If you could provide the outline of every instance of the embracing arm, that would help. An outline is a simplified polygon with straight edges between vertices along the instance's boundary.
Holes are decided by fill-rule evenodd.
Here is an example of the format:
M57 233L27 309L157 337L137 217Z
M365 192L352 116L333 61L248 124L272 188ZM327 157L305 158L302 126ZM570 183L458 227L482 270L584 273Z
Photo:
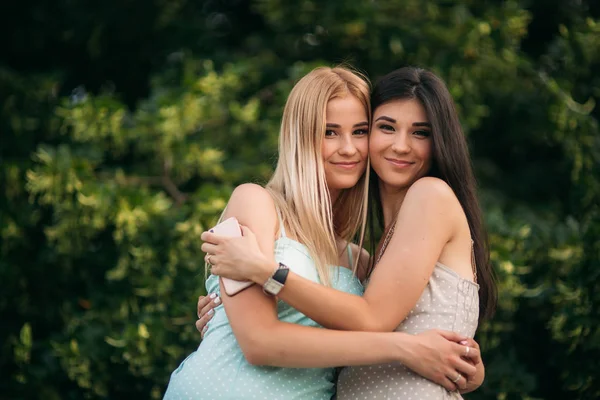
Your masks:
M371 335L358 332L354 333L330 331L285 323L278 320L275 298L265 295L259 286L255 285L233 296L229 297L221 286L222 301L234 334L248 362L257 365L268 365L284 367L323 367L377 363L398 360L401 356L403 346L397 346L404 339L399 337L394 340L388 335ZM273 255L274 239L278 223L277 216L272 198L261 186L246 184L236 188L231 197L224 218L235 216L240 223L250 228L255 232L261 253ZM218 251L210 251L210 245L204 244L202 249L211 253L211 259L218 260L220 255ZM367 346L374 351L365 352ZM406 341L410 340L407 334Z
M427 284L435 264L445 245L452 238L453 220L454 216L448 209L448 202L454 195L449 187L441 181L424 178L417 182L409 189L397 218L396 227L386 251L371 276L369 285L363 297L339 291L308 280L290 271L285 286L278 295L281 299L322 325L332 329L391 332L401 323L416 304ZM247 264L245 270L254 272L245 276L260 284L264 283L276 267L276 263L271 259L267 259L257 251L252 256L243 258Z
M395 333L339 332L285 323L278 320L275 299L264 294L259 286L255 285L231 297L221 288L222 300L234 334L246 358L251 364L287 367L325 367L349 365L359 365L398 361L409 363L414 356L408 352L416 347L408 343L418 341L414 336ZM274 238L278 222L273 201L269 194L262 188L256 185L243 185L235 189L228 204L224 218L235 216L241 223L255 232L258 246L263 254L273 254ZM222 255L217 247L206 243L201 248L211 254L211 258L217 264ZM474 374L474 368L459 357L454 357L455 364ZM448 353L460 354L459 344L448 342Z
M231 297L221 290L223 303L234 334L246 359L252 364L286 367L327 367L349 365L360 365L399 361L421 375L438 383L451 390L457 387L446 378L458 372L471 377L476 368L461 358L463 347L455 342L464 339L452 332L434 331L415 336L401 333L343 332L284 323L278 320L275 299L264 294L259 286L255 285ZM277 218L272 199L264 189L255 185L243 185L235 190L228 205L225 217L236 216L241 223L254 230L261 251L265 254L273 254L273 240L277 224ZM218 261L222 255L217 247L209 243L203 243L202 249L211 253L211 259ZM474 362L479 362L479 353L475 349L470 356Z

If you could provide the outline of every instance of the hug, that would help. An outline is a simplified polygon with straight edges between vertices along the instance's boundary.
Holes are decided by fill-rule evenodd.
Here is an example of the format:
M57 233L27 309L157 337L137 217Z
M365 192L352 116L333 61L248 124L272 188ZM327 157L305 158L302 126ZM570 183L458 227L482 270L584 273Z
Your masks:
M409 67L398 69L378 80L371 93L367 78L347 68L318 68L304 76L289 94L282 117L277 167L267 185L243 184L234 190L221 219L236 218L243 234L235 237L205 231L202 248L211 272L206 281L207 297L200 300L202 343L172 374L164 399L425 399L460 399L462 394L480 387L485 373L478 344L473 339L479 322L493 314L497 295L468 147L451 95L442 80L427 70ZM234 294L223 286L227 279L253 282Z

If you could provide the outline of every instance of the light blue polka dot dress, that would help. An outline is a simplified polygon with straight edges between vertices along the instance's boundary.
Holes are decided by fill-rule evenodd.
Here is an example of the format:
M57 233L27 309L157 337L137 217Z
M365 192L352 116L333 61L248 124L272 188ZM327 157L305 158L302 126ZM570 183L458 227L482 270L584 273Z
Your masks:
M267 400L330 400L335 391L335 372L333 368L288 368L252 366L246 361L234 335L222 304L215 309L215 314L209 323L203 342L196 351L186 358L172 374L164 399L169 400L242 400L246 399ZM282 234L275 244L275 259L287 265L292 270L302 276L318 283L319 279L314 263L305 246L285 236L285 232L282 228ZM332 286L339 290L359 295L363 294L363 289L359 281L348 268L333 267ZM280 300L277 305L278 316L281 321L307 326L320 327L317 323ZM206 282L207 292L220 294L218 278L211 275Z

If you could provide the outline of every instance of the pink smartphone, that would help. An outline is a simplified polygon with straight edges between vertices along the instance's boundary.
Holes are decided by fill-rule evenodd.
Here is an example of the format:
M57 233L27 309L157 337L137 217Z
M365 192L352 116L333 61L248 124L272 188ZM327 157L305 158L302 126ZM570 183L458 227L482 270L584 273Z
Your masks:
M236 217L231 217L226 220L213 227L210 231L221 236L238 237L243 235ZM251 281L238 281L226 278L221 278L226 294L232 296L247 288L254 283Z

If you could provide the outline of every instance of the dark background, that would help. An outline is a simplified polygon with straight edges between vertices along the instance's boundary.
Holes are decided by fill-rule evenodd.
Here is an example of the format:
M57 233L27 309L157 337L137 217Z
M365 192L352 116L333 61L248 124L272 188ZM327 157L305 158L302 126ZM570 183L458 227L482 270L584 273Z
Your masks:
M200 342L194 324L196 297L203 292L204 274L199 234L214 223L234 185L247 181L265 182L273 168L282 105L295 80L314 67L347 62L367 72L371 79L404 65L425 66L443 77L455 99L470 143L492 245L492 259L499 276L500 306L494 320L482 324L478 334L487 368L486 383L468 399L590 399L600 397L600 284L600 126L600 2L591 0L440 1L344 1L332 2L140 0L92 2L30 0L0 5L0 399L96 399L161 398L171 371Z

